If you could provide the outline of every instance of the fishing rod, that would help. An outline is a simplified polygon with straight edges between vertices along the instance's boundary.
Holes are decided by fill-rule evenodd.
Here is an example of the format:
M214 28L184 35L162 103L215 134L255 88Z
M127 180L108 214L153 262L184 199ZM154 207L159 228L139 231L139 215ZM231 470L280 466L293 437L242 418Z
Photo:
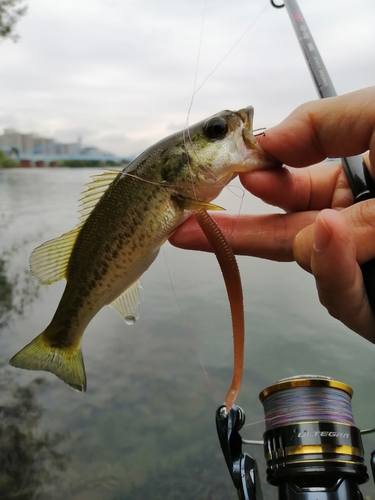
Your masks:
M215 416L217 433L226 463L238 496L239 500L264 500L256 460L250 455L242 451L242 445L259 444L263 445L267 468L266 473L268 483L278 487L278 500L364 500L359 486L369 480L364 460L364 451L361 436L375 431L375 429L360 430L355 426L351 406L352 389L347 385L329 377L313 375L304 375L281 380L263 390L259 396L264 407L266 428L262 441L250 441L242 439L240 432L245 422L245 412L235 404L227 413L225 404L218 407ZM333 97L337 94L307 25L295 0L285 0L281 6L270 0L272 5L277 8L286 7L320 98ZM360 155L342 158L342 164L356 203L375 197L375 184ZM363 278L371 308L375 314L375 258L361 266ZM370 465L375 482L375 449L371 454Z
M270 0L272 5L276 8L281 8L285 6L309 69L315 86L320 98L324 98L337 96L337 94L327 70L309 29L296 0L284 0L284 4L277 4L274 0ZM354 198L354 203L360 202L368 199L375 198L375 187L374 182L361 156L361 155L341 158L345 173ZM362 274L367 294L372 311L375 315L375 258L361 265Z

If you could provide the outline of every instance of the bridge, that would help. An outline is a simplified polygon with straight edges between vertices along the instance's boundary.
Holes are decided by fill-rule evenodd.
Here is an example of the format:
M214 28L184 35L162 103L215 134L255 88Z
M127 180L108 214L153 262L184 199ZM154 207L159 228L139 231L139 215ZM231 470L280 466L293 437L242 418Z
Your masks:
M11 158L20 164L21 167L30 167L35 166L39 167L50 166L54 167L59 166L98 166L108 164L112 165L114 164L119 165L130 161L127 159L91 146L83 146L80 139L74 143L65 143L57 142L53 139L43 138L33 134L21 134L12 129L5 129L4 134L0 136L0 148Z

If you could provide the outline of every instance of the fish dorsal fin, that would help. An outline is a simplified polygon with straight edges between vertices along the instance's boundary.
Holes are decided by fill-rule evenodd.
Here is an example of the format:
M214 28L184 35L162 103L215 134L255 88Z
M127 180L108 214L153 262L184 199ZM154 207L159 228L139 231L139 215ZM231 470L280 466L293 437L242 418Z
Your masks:
M118 297L109 306L116 310L125 321L129 325L133 324L138 318L139 314L140 296L139 291L142 286L139 280L127 289Z
M58 281L66 277L66 272L71 252L81 227L81 225L73 230L57 238L51 239L35 249L30 256L30 267L33 274L41 285L48 285Z
M91 212L101 198L104 193L112 183L117 176L118 176L120 171L112 169L114 170L106 170L99 174L92 177L92 180L86 184L86 189L82 192L82 196L80 200L80 216L79 223L82 224L86 221Z

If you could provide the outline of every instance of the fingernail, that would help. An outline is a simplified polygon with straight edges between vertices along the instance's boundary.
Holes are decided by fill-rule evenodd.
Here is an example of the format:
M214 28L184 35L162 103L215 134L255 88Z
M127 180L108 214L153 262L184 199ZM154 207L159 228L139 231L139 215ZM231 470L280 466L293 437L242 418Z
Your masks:
M331 233L328 228L324 220L324 218L320 213L317 218L315 223L314 244L314 250L320 253L326 250L330 242L331 237Z

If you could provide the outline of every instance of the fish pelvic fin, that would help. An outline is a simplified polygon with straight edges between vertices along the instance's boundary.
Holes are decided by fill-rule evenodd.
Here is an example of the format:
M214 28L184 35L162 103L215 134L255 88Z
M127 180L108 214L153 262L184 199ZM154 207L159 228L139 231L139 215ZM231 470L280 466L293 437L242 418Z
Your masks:
M43 332L27 345L23 349L13 356L9 362L10 366L31 370L39 370L48 371L53 373L71 387L80 392L86 392L86 377L83 358L80 346L74 349L53 348Z
M139 317L139 313L140 297L139 291L142 287L140 280L138 280L126 290L114 301L108 305L116 311L124 320L126 324L130 325L134 324Z
M195 211L202 210L221 211L225 211L225 208L219 206L211 203L186 197L179 195L174 195L173 198L177 204L181 209Z

